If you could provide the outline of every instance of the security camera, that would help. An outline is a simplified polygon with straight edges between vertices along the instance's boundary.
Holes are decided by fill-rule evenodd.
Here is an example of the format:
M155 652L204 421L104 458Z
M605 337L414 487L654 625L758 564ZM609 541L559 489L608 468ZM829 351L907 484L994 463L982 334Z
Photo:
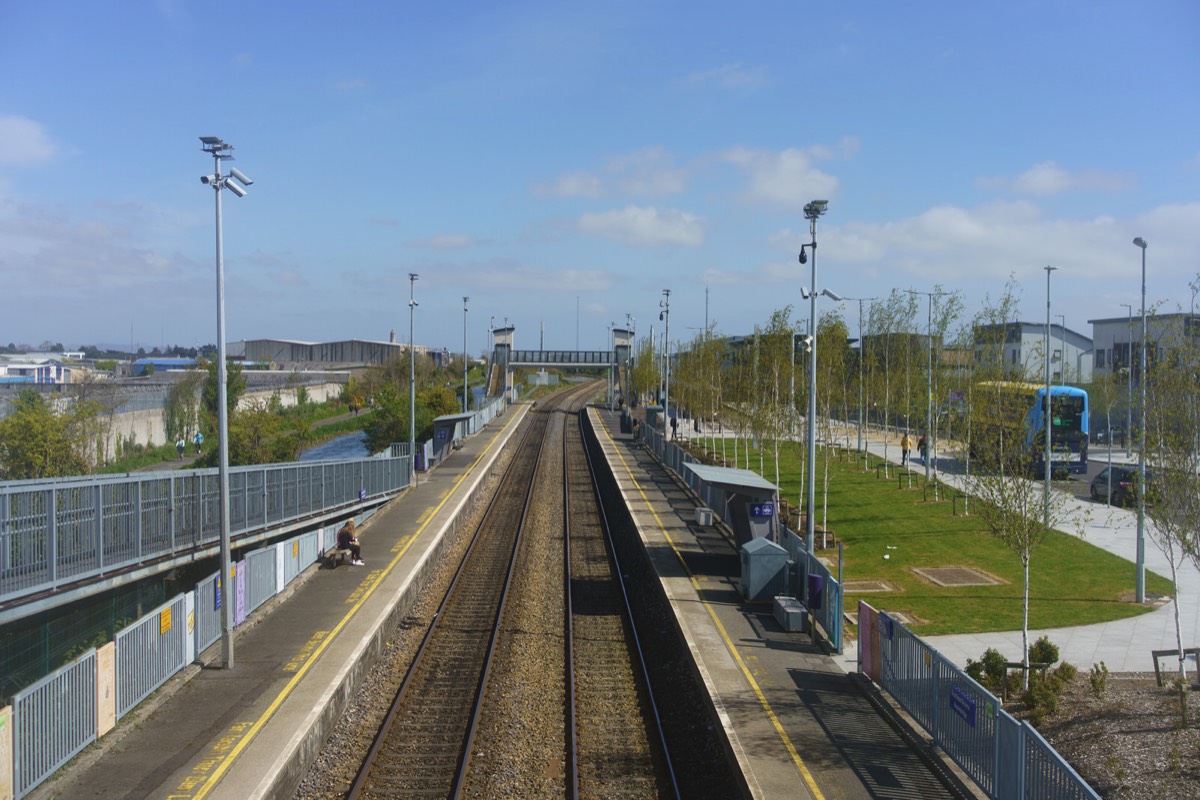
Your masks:
M825 295L836 302L840 302L843 301L843 297L832 291L828 289L822 290Z
M205 175L200 177L202 184L209 185L212 181L212 176Z
M806 251L802 249L799 255L799 264L806 264L808 259Z
M254 182L235 167L231 167L230 170L231 175L245 186L250 186Z
M246 190L234 182L227 179L223 182L223 187L230 190L239 197L243 197L247 194Z

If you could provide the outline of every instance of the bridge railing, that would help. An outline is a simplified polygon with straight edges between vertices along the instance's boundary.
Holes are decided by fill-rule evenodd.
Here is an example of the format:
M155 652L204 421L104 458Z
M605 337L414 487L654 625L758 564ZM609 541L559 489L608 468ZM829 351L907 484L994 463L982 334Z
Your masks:
M516 365L584 365L607 366L615 363L615 356L613 351L579 351L513 350L509 356L508 363Z
M0 484L0 604L97 577L183 551L220 544L220 486L218 469L204 469L116 476L91 476L40 483L26 481ZM402 456L338 461L300 462L229 469L230 537L279 527L366 500L386 498L411 484L412 466L406 452Z

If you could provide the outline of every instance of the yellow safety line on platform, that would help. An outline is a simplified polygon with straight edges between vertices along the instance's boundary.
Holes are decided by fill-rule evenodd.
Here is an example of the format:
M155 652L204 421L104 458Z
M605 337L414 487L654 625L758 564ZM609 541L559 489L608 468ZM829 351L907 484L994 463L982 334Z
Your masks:
M653 508L645 492L623 455L617 447L606 426L602 426L605 435L646 505L685 572L697 594L697 598L708 613L721 637L756 696L812 794L815 800L824 800L824 797L798 751L789 737L746 663L709 602L704 599L699 581L692 573L658 513Z
M367 589L312 653L258 719L248 728L238 744L221 757L221 762L193 795L175 793L170 796L177 798L189 796L199 800L210 792L240 754L292 692L324 651L395 567L410 547L420 536L436 515L449 500L462 482L471 474L475 467L494 446L499 437L499 431L472 463L455 481L450 490L425 518L416 531L388 565L378 573ZM506 422L502 431L519 418L514 413ZM233 727L239 727L246 723L239 723Z

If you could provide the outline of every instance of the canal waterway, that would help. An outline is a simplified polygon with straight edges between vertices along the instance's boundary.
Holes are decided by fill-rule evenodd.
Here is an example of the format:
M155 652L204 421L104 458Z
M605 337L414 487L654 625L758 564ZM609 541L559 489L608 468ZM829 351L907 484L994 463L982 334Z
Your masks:
M351 434L344 435L315 446L302 452L299 457L300 461L364 458L369 455L365 431L358 431Z

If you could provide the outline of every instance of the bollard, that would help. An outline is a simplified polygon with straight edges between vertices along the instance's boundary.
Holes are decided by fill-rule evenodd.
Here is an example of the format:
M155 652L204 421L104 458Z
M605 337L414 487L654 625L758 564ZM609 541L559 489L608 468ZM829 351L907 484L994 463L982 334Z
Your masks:
M898 473L897 477L898 479L898 489L903 489L903 484L904 476L902 473Z

